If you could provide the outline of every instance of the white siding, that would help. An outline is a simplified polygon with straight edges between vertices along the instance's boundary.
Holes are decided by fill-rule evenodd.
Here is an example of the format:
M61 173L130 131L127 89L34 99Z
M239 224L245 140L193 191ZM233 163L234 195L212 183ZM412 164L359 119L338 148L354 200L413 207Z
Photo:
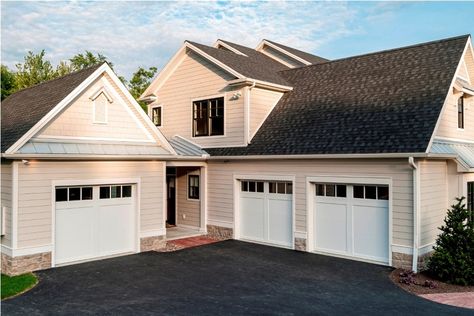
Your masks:
M158 91L153 92L159 97L155 104L162 104L162 126L160 129L167 138L179 135L192 141L204 147L212 147L238 145L242 145L244 141L244 111L243 104L244 100L243 91L227 88L227 81L235 78L196 54L189 52L182 61ZM225 136L200 137L192 138L192 100L218 96L224 96L225 108ZM243 95L236 99L232 98L233 94L239 92Z
M1 165L1 208L6 207L5 221L6 225L6 229L4 237L2 237L1 242L4 245L11 247L11 243L12 239L11 237L12 229L12 182L12 162L2 162Z
M249 113L250 117L250 122L249 126L250 130L250 138L254 138L253 137L274 107L282 97L283 93L266 90L262 89L255 88L250 91L250 109Z
M412 177L412 170L406 160L366 160L360 159L344 160L316 160L258 161L222 162L210 161L208 165L208 217L210 221L233 223L233 210L234 206L233 187L233 174L278 175L296 176L296 182L294 193L296 208L296 232L306 232L306 177L328 175L371 177L371 176L392 178L393 184L393 244L412 246L413 200Z
M448 192L447 165L446 161L421 161L419 165L420 167L420 188L421 192L420 219L420 247L433 243L439 233L438 227L442 225L448 205Z
M141 178L140 197L140 229L142 233L163 228L163 162L63 162L31 161L29 165L19 164L19 187L18 222L19 229L18 242L18 248L48 245L52 243L52 180L89 180L102 179L107 183L107 179L130 178Z
M200 175L199 169L187 168L178 168L177 171L177 226L182 225L198 227L200 226L200 200L196 200L188 199L188 175L193 174ZM186 218L182 218L184 214ZM202 192L199 193L202 195Z

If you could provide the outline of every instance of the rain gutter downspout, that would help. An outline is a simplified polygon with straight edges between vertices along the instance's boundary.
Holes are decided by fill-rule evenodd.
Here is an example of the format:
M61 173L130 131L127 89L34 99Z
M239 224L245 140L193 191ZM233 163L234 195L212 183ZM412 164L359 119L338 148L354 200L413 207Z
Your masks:
M412 263L412 271L416 273L418 269L418 255L419 245L420 211L420 172L419 165L415 161L413 157L409 157L408 161L413 169L413 240Z

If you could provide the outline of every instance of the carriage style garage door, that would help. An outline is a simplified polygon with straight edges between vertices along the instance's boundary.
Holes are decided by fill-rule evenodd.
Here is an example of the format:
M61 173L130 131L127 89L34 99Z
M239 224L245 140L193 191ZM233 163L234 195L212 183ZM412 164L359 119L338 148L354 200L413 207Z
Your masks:
M323 252L352 257L383 263L389 263L389 189L387 185L340 184L322 183L316 183L315 191L313 225L313 243L315 251Z
M241 181L240 196L239 227L240 239L264 243L286 247L292 247L293 243L293 228L292 201L293 197L292 182L264 181L247 181Z
M56 205L55 230L55 263L59 264L133 252L135 248L135 199L132 184L122 185L82 186L56 187L55 193Z

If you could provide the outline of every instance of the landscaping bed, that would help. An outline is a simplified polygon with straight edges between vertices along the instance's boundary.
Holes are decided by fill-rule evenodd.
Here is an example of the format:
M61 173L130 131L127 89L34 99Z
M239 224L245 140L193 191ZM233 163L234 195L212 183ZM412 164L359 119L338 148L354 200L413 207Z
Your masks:
M23 293L32 288L38 283L38 278L32 273L25 274L11 277L3 274L1 276L1 298L2 300L7 298L16 296Z
M396 284L402 288L407 291L418 295L427 294L444 293L467 292L474 292L474 286L467 286L455 285L447 283L437 280L431 276L426 272L422 272L409 276L407 281L406 270L399 269L395 269L390 275L390 279Z

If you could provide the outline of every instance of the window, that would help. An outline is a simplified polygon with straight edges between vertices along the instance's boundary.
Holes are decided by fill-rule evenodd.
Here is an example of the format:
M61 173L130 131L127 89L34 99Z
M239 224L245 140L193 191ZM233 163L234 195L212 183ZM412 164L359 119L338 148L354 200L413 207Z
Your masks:
M474 222L474 182L468 182L467 185L467 209L470 213L470 221L473 222Z
M56 188L55 193L55 201L58 202L73 201L88 200L92 200L93 198L93 192L92 187L62 187L60 188Z
M94 99L94 123L107 123L107 106L108 100L104 93L102 93Z
M460 129L464 129L464 96L461 96L458 100L458 128Z
M316 196L337 197L346 197L347 193L347 186L345 185L337 184L328 184L316 183Z
M188 198L191 199L199 199L199 176L197 175L189 175L188 178Z
M269 193L275 194L292 194L292 182L269 182Z
M161 106L157 106L152 108L152 120L154 124L154 125L159 127L162 126L162 108Z
M100 199L108 199L127 198L132 197L132 186L130 185L111 185L113 186L107 185L109 186L101 186L99 190L99 195Z
M365 185L355 185L354 188L353 192L353 196L354 198L363 199L384 200L388 200L389 198L389 190L388 186Z
M244 192L254 192L263 193L264 191L264 182L260 181L241 181L241 191Z
M211 136L224 135L224 97L197 101L193 101L193 137L207 136Z

